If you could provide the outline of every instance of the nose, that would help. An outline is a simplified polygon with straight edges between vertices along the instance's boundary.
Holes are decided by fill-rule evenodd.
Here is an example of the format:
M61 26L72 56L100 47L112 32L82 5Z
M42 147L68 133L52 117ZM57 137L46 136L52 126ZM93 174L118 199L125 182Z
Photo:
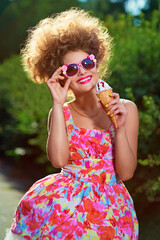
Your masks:
M78 74L81 75L85 74L86 72L86 71L80 64L79 66L79 70Z

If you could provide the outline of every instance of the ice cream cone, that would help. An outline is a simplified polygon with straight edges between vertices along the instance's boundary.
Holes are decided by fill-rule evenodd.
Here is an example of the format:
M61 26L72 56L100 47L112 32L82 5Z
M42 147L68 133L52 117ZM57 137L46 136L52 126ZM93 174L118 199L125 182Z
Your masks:
M109 89L102 91L97 94L97 96L104 107L106 112L108 112L109 108L108 110L106 106L113 98L109 96L112 94L112 88L109 88ZM111 117L109 114L110 119L113 124L114 127L117 128L117 123L116 118L115 116Z

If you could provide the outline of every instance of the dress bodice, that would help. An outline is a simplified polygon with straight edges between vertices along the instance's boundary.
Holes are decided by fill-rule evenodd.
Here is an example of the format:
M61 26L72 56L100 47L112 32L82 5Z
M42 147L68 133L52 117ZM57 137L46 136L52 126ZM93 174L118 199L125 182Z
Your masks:
M66 123L67 132L69 143L70 156L69 160L75 160L83 158L96 158L109 160L113 160L114 158L114 144L115 132L112 124L108 129L104 130L100 129L90 129L80 128L76 126L75 125L68 105L67 103L64 107L64 115Z
M118 180L115 172L114 163L114 143L115 133L114 129L112 125L106 130L98 129L90 129L80 128L75 126L68 104L65 104L64 109L64 115L66 123L67 133L69 142L69 146L70 156L67 165L62 169L62 173L70 174L79 180L83 181L104 182L110 185L114 184Z

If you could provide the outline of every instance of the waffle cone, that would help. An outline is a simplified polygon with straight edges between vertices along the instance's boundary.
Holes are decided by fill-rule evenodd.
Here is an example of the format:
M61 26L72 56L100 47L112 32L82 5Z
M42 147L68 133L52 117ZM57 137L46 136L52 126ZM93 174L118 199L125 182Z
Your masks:
M104 107L106 112L108 112L108 109L104 106L109 103L113 98L109 96L112 94L112 88L111 88L107 90L105 90L97 94L97 96ZM115 116L111 117L110 118L110 114L109 117L114 127L117 128L117 123L116 118Z

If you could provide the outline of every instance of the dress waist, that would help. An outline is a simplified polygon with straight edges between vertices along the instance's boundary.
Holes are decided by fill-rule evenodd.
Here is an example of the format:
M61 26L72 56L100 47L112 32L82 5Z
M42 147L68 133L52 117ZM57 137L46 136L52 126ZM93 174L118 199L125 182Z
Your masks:
M65 176L70 178L74 178L74 180L85 182L96 183L102 184L113 185L117 183L120 183L120 179L116 173L114 167L114 163L113 159L106 159L108 160L103 159L83 158L84 159L74 160L69 160L68 164L62 169L61 173Z

